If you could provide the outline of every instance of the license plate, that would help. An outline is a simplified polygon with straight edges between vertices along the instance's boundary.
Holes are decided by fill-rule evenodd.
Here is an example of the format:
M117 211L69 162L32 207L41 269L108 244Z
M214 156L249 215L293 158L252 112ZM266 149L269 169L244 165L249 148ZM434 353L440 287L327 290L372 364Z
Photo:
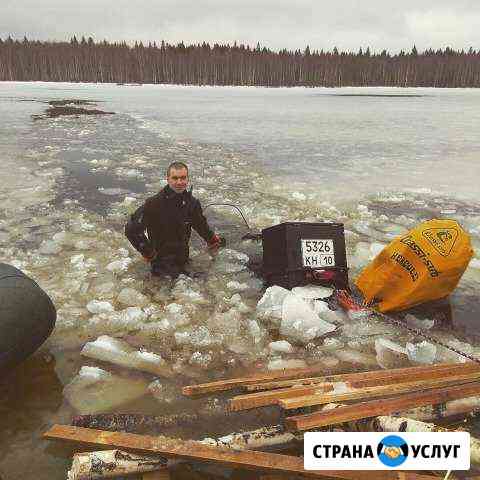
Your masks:
M321 267L331 267L335 266L335 261L333 239L301 239L302 258L304 267L318 268Z

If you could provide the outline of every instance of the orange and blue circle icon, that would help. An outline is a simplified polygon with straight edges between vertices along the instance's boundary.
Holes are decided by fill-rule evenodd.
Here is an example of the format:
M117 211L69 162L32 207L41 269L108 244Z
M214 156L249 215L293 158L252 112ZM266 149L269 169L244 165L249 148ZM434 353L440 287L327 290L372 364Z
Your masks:
M404 463L408 456L408 446L404 439L397 435L390 435L383 438L379 443L377 449L377 455L380 461L385 465L391 467L396 467Z

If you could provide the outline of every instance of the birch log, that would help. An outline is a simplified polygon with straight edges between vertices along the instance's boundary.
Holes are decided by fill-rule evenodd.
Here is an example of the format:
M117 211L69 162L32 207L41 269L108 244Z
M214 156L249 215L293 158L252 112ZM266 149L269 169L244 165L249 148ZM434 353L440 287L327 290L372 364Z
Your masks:
M108 450L102 451L75 454L73 458L72 467L67 476L68 480L94 480L114 477L136 473L142 473L167 468L167 459L157 456L138 455L120 450Z
M160 457L133 454L119 450L110 450L76 454L68 475L68 480L95 480L129 474L153 471L166 467L166 460ZM234 433L216 439L210 438L205 438L200 442L211 446L228 448L239 450L255 449L284 444L297 440L303 440L303 434L287 433L281 425L275 425L251 431Z
M406 417L416 420L428 422L447 419L449 418L461 416L474 416L480 413L480 396L473 396L460 399L445 402L445 403L434 405L427 405L407 410L400 412L402 417ZM345 406L345 404L339 403L328 403L318 410L321 411L325 411Z

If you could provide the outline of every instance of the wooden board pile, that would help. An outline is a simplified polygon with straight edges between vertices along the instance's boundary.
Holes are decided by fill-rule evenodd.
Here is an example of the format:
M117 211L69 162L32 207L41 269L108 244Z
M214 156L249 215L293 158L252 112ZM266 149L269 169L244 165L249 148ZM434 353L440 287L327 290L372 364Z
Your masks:
M275 405L286 412L284 424L267 427L258 431L231 435L228 440L186 441L164 437L98 430L73 426L56 425L45 434L45 438L72 441L91 447L116 449L103 452L76 455L69 479L78 480L110 477L143 472L144 478L168 478L167 458L177 458L193 461L218 463L230 467L254 470L288 476L271 478L291 478L299 476L317 478L429 480L437 477L430 475L419 475L412 472L304 471L302 458L253 450L263 446L284 443L310 429L332 428L341 424L347 429L351 422L366 419L376 419L375 428L381 431L406 431L436 430L436 425L392 416L404 412L432 420L453 415L475 413L480 409L480 365L471 362L459 364L443 364L396 369L320 376L320 368L300 369L268 373L183 387L183 395L195 396L240 389L246 392L229 400L229 410L236 411ZM480 442L472 438L472 462L480 463ZM298 414L297 409L310 409L308 413Z

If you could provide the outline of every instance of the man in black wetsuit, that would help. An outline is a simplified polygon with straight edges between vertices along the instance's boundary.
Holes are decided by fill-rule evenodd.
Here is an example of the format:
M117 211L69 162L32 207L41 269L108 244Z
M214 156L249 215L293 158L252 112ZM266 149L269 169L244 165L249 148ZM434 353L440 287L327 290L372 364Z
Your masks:
M145 260L150 262L153 275L167 274L175 278L181 273L186 273L185 266L189 258L189 243L192 227L207 243L210 250L215 252L225 240L211 230L203 213L200 203L187 188L189 179L187 165L180 162L173 162L167 169L167 185L157 194L150 198L131 215L125 227L125 234L135 249L141 253Z

